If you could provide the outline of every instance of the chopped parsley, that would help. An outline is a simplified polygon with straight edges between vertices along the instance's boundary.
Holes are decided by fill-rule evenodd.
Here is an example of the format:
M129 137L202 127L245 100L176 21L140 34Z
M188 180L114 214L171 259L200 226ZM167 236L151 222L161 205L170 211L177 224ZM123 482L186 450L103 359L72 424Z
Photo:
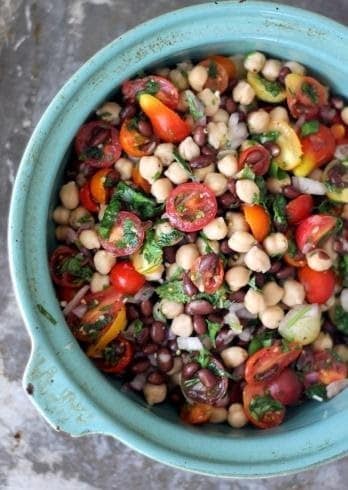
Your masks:
M252 170L248 165L245 165L241 172L240 171L239 177L240 179L244 179L255 180L255 174Z
M175 244L183 238L183 233L177 229L173 228L169 233L157 233L156 235L157 243L159 247L166 247L171 246Z
M120 180L116 188L115 197L116 201L124 203L130 211L135 212L142 220L150 219L159 214L163 211L163 204L157 204L154 199L145 195L139 190L134 188L130 185ZM111 200L106 210L106 212L111 203Z
M258 187L260 191L259 195L255 196L254 200L256 204L260 204L264 205L266 204L267 194L267 189L265 181L263 177L261 176L256 176L255 178L255 182Z
M144 92L148 93L146 94L154 95L158 93L160 89L160 87L159 83L153 80L148 80L150 81L147 81L144 88Z
M288 177L288 175L286 171L285 171L281 168L273 161L272 161L270 166L269 173L270 176L275 178L279 180L283 180Z
M319 127L320 127L319 121L315 120L311 120L313 121L308 121L304 123L301 127L301 136L304 137L317 133L319 131Z
M269 142L276 142L280 134L278 131L268 131L270 132L266 132L259 134L253 134L251 135L251 139L258 142L262 144Z
M115 365L117 361L119 356L117 348L115 344L109 344L104 348L103 353L103 357L106 363L110 365Z
M294 241L295 240L290 239L289 241L288 239L288 248L287 253L292 257L296 257L298 250L296 245Z
M317 401L321 402L327 399L326 385L320 383L316 383L311 385L305 390L305 394L309 399L313 399Z
M85 161L93 159L96 160L100 160L103 156L103 150L97 146L92 146L88 148L81 154L78 157L80 161Z
M117 194L114 194L106 208L98 230L100 235L103 239L107 239L111 231L112 226L113 226L121 207Z
M213 346L215 347L216 346L215 341L216 341L216 337L221 328L221 324L215 322L209 321L211 320L206 320L206 322L208 330L208 336L211 341Z
M40 314L44 316L48 321L54 325L58 324L57 323L57 320L44 308L42 304L36 304L36 306Z
M306 82L303 82L301 88L302 93L306 95L314 105L318 103L318 96L316 88L311 84Z
M196 357L195 360L199 363L202 368L207 368L211 360L211 355L209 351L205 348L202 348L199 353Z
M340 206L340 204L330 200L331 199L325 199L318 205L317 209L320 214L330 214L335 212L338 206Z
M339 331L341 331L344 335L348 335L348 312L347 312L343 309L341 305L336 305L334 311L333 319L336 326Z
M333 193L338 192L342 189L340 189L334 185L331 181L325 181L323 182L328 192Z
M180 303L188 303L192 298L185 293L183 287L183 281L177 280L173 280L175 281L166 282L156 288L156 292L161 299L168 299Z
M252 415L256 420L261 420L269 412L278 412L283 410L284 406L278 401L269 395L256 395L251 401L249 407L250 411Z
M63 261L60 267L60 273L67 273L78 279L86 281L90 281L93 275L93 271L91 267L87 266L83 266L84 258L82 255L78 254L77 255L68 257Z
M261 333L261 334L254 336L250 343L249 342L248 352L250 356L262 348L271 346L274 340L275 333L274 332L270 330L266 330L266 331Z
M196 121L202 119L204 116L204 112L203 110L200 102L194 94L189 90L188 89L185 93L186 100L188 105L189 111L191 115L195 122Z
M142 248L142 253L146 261L154 267L162 263L163 253L161 248L155 238L155 232L152 228L147 232L144 244Z
M270 81L266 79L259 75L257 75L257 78L259 82L263 85L264 89L274 97L276 97L283 91L283 87L282 86L279 82L275 81Z
M192 179L193 178L193 174L191 169L187 161L181 157L177 150L175 148L173 151L173 156L176 162L178 162L189 175Z
M211 60L209 64L208 71L208 77L211 78L216 79L218 74L218 68L216 62L213 60Z
M229 292L225 286L221 286L216 292L211 294L205 293L199 293L194 297L197 299L205 299L211 303L214 307L214 308L221 309L228 309L231 303L228 297Z
M133 247L132 248L136 246L138 242L138 236L136 228L133 221L131 219L127 218L123 221L122 228L122 238L115 243L115 245L119 248L125 249L129 247Z
M284 196L278 194L273 198L272 207L274 221L278 224L282 225L282 224L286 225L287 224L286 213L286 206L287 202Z
M83 324L82 323L81 328L85 334L86 335L91 339L89 340L96 340L98 336L100 331L112 321L113 317L110 315L102 315L98 320L93 323Z
M141 332L142 331L144 326L143 322L139 319L136 319L133 324L133 327L135 336L138 336Z
M343 286L346 288L348 288L348 254L345 254L339 258L338 267L338 271L341 276L343 280Z

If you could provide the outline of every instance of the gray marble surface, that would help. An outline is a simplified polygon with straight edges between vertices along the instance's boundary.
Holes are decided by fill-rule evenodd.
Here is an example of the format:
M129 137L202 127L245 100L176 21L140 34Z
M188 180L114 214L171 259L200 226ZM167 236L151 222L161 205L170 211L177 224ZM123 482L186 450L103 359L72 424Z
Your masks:
M17 308L10 283L6 251L6 234L8 205L12 186L23 149L34 127L51 98L76 69L102 46L140 22L173 9L200 2L184 0L124 0L0 0L0 112L1 118L0 143L1 153L0 204L1 238L0 275L2 284L0 290L1 319L0 338L0 489L42 489L59 490L63 488L70 490L117 489L124 487L132 489L230 489L256 490L271 489L327 489L342 490L347 488L348 474L348 458L316 469L292 476L261 480L221 480L192 474L170 468L143 457L111 438L102 436L93 436L77 439L53 431L36 412L21 387L21 378L30 350L30 342ZM279 2L309 8L348 24L348 0L292 0Z

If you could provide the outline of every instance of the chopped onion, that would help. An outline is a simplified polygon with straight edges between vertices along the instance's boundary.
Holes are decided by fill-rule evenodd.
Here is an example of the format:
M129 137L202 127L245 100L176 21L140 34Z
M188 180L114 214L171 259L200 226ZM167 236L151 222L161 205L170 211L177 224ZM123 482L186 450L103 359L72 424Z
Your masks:
M226 145L226 149L236 149L246 140L248 136L248 132L246 124L243 122L239 122L239 116L238 112L236 112L231 114L228 124L228 131L227 135L228 141Z
M127 298L126 302L131 303L138 304L149 299L152 295L153 295L155 288L149 285L145 285L132 297Z
M139 374L137 374L134 378L129 384L130 387L136 391L141 391L143 388L146 382L146 375L143 373Z
M238 317L242 318L243 319L253 319L257 318L257 315L255 314L250 313L246 308L242 307L239 311L238 309Z
M200 351L203 347L201 340L197 337L178 337L177 340L178 347L180 350L193 351Z
M343 380L338 380L333 382L328 385L327 384L326 390L328 399L332 398L348 387L348 379L341 379Z
M231 310L223 317L223 322L229 326L233 333L237 334L236 335L241 333L243 329L243 327L239 319L236 314L233 310Z
M342 144L337 146L335 152L334 156L340 160L344 160L348 159L348 144Z
M73 311L71 312L79 318L82 318L85 313L86 313L87 309L87 305L85 304L81 304L72 310Z
M303 193L315 195L325 195L327 191L325 185L320 182L316 180L304 177L292 177L292 182L295 188L298 190Z
M290 309L281 321L278 328L278 331L282 337L289 341L293 341L303 345L307 345L315 341L320 333L321 319L321 312L318 304L312 304L310 305L307 304L303 305L298 305Z
M85 285L80 289L77 292L70 302L67 304L62 313L66 316L71 312L78 306L85 295L89 289L89 285Z
M239 339L245 342L247 342L251 340L253 331L251 328L245 328L239 335Z

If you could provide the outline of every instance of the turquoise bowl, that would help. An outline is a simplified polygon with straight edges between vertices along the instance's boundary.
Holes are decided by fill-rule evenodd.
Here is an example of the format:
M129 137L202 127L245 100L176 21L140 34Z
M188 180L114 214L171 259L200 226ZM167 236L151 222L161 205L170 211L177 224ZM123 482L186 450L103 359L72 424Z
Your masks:
M326 404L309 403L291 412L283 426L267 431L258 431L251 428L236 430L226 426L189 427L181 424L174 409L166 405L150 408L138 398L121 391L117 382L103 376L86 357L66 326L49 277L47 254L54 244L53 227L49 217L55 203L72 137L85 119L104 100L114 92L123 80L146 68L189 57L200 57L208 53L238 53L257 49L276 56L297 60L309 66L338 92L347 96L348 62L348 30L343 26L316 14L272 3L224 1L196 6L173 12L145 23L121 36L90 59L67 83L52 101L31 137L20 166L14 188L9 221L9 248L12 277L18 302L32 341L32 351L24 377L24 383L36 407L52 426L75 436L97 433L111 435L140 452L166 464L201 473L223 477L259 477L293 472L344 456L348 451L348 390Z

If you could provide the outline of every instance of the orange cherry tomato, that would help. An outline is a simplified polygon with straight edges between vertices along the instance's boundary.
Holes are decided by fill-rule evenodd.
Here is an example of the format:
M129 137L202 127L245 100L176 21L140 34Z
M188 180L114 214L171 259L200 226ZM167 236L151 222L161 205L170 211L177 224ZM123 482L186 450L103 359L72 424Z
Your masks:
M271 221L269 215L263 206L256 204L254 205L244 204L242 208L244 213L245 219L249 226L255 239L259 242L263 241L269 233L271 226Z
M210 57L198 63L208 69L208 78L204 86L204 87L212 90L213 92L218 91L221 93L225 92L228 86L228 82L229 78L228 72L223 64L217 60L211 57Z
M79 198L81 203L84 208L93 213L94 213L98 212L99 208L97 204L93 199L91 193L89 181L80 188L79 193Z
M107 176L113 171L110 169L101 169L95 173L92 177L90 181L90 188L91 194L94 200L101 204L105 204L107 201L110 193L108 188L104 186Z
M133 119L126 119L122 124L119 137L121 148L130 156L139 158L145 156L149 154L149 150L147 146L151 141L150 138L146 137L139 132Z
M153 96L148 94L143 93L138 96L139 104L144 113L148 116L152 125L155 135L165 142L179 142L186 138L191 132L189 125L174 111L162 103L160 100Z
M333 157L335 152L336 144L335 139L332 133L329 128L322 124L320 124L318 132L309 135L301 138L302 150L303 150L302 165L306 162L307 158L315 164L315 168L319 167L329 162Z
M185 404L181 409L180 414L180 418L186 423L193 425L200 425L209 422L210 417L214 408L210 405L201 403L196 403L194 404Z
M123 372L128 366L131 362L133 358L134 354L134 347L133 343L121 335L118 336L118 337L107 345L103 352L103 359L97 359L95 362L97 367L104 372L109 373L118 374Z
M306 298L309 303L323 304L331 297L334 292L336 282L336 278L335 273L331 269L324 271L316 271L307 266L298 269L298 277L300 281L304 287L306 294Z
M334 217L329 215L312 215L302 221L297 227L295 231L295 238L297 246L300 251L305 254L307 253L316 247L322 238L326 236L335 226L338 220Z
M218 55L212 55L207 58L213 60L220 65L223 66L226 71L228 75L229 79L234 79L236 76L236 67L233 61L229 58L224 56Z
M285 409L284 405L269 394L267 387L263 384L246 384L243 390L243 405L245 414L249 421L255 426L262 429L268 429L280 425L284 419L285 413Z
M132 170L132 179L136 186L142 188L146 193L150 193L151 187L150 183L145 179L140 174L138 166L134 166Z
M331 126L330 129L336 141L340 141L341 140L345 137L346 131L345 125L337 123Z
M312 196L307 194L302 194L297 197L289 202L286 206L286 211L288 222L293 225L293 224L297 224L301 221L306 218L311 214L314 204Z

